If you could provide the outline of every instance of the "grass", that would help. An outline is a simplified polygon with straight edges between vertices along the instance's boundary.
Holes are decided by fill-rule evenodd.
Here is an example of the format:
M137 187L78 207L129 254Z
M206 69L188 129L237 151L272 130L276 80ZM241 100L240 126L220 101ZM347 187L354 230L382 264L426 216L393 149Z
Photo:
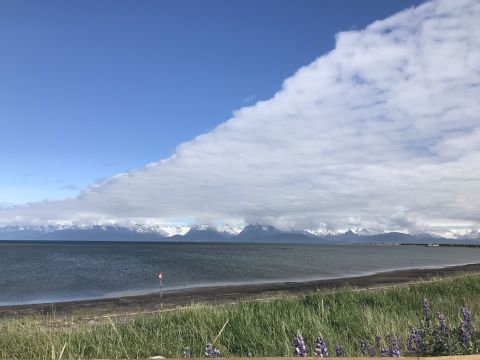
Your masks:
M389 335L407 337L411 325L421 325L423 297L429 299L433 314L440 312L446 316L447 323L456 325L460 324L460 307L466 306L473 312L474 324L478 324L474 315L480 316L480 275L465 275L454 278L383 289L361 290L346 288L334 293L315 292L304 296L284 296L274 300L260 302L256 301L212 306L200 305L154 315L136 317L125 322L116 322L113 318L101 325L84 324L71 328L55 326L51 319L39 318L27 318L16 320L4 320L0 324L0 358L17 359L146 358L157 355L168 357L181 357L185 348L190 347L193 356L201 357L206 344L216 340L214 344L224 356L246 356L249 352L254 356L293 356L292 338L300 331L311 349L316 337L321 334L326 340L332 354L336 343L343 345L347 356L360 356L359 341L367 338L371 343L377 334L383 338Z

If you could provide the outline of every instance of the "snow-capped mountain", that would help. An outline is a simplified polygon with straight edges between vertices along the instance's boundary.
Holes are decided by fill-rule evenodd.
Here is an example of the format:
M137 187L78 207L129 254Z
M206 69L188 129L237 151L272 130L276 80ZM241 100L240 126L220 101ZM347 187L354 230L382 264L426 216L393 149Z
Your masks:
M185 235L191 228L187 226L168 226L154 225L136 224L128 227L129 228L139 233L156 233L163 236L169 237L177 235Z
M480 238L480 231L477 229L455 229L449 230L450 231L430 233L430 234L444 238L449 239L463 239L467 240L472 239L476 239Z
M280 233L280 231L271 225L259 224L246 225L242 230L237 236L240 239L249 240L247 239L263 238L272 236Z
M304 230L304 232L309 235L316 236L337 235L337 231L335 230L321 229L308 229Z
M226 236L218 231L216 228L206 225L197 225L191 227L187 233L182 236L174 236L175 240L188 241L198 242L199 241L220 241L225 240Z
M230 225L223 225L216 228L218 232L223 233L229 236L235 236L239 234L243 229L243 227L234 226Z
M375 235L384 232L372 230L359 227L360 228L346 229L327 229L323 228L315 229L308 229L304 230L305 233L316 236L330 236L343 235L350 232L354 234L365 236Z
M442 233L409 234L400 232L375 232L362 228L343 230L309 229L301 231L280 230L270 225L262 224L253 224L242 227L227 225L216 226L205 225L183 226L139 224L131 224L127 226L113 225L73 225L62 224L58 225L20 226L10 226L0 227L0 240L79 240L130 241L153 241L238 242L283 242L332 243L427 243L431 242L480 243L480 233L477 229L461 230L454 230Z

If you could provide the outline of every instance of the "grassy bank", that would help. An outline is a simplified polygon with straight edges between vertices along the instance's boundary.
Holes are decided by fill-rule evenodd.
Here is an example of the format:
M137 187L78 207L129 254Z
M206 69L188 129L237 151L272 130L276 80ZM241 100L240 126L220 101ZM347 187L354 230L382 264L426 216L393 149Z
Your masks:
M333 354L335 344L341 344L347 356L361 356L359 342L364 338L373 343L376 335L382 336L382 347L387 335L407 337L413 324L420 327L423 315L422 300L428 297L434 322L436 312L444 313L448 324L458 326L461 320L460 307L467 307L472 311L474 324L478 329L476 317L480 319L480 275L469 275L461 277L386 289L366 290L344 289L335 293L324 293L318 292L299 297L289 296L266 302L246 302L213 306L198 306L152 316L140 316L123 323L117 323L113 320L101 325L83 325L70 328L54 326L48 319L30 318L19 320L4 320L0 325L0 358L17 359L49 359L62 357L63 359L92 358L147 358L151 356L181 357L186 346L190 348L193 356L202 356L206 344L215 341L214 346L220 350L223 356L246 356L249 352L254 356L294 356L292 337L300 331L311 349L316 336L323 335ZM406 353L403 342L402 354Z

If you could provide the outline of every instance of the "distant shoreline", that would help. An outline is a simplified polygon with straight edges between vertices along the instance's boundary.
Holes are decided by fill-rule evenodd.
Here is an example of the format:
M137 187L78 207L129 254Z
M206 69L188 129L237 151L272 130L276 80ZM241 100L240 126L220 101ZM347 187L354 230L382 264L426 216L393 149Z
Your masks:
M215 244L238 245L252 244L253 245L289 245L293 244L325 246L361 245L372 246L414 246L427 247L431 246L448 247L480 248L480 243L467 243L469 242L458 243L444 242L444 240L427 242L349 242L323 241L314 242L310 241L251 241L202 241L172 240L168 241L162 240L143 240L139 241L125 240L16 240L0 239L0 246L43 246L47 245L78 246L102 246L121 245L125 246L148 245L204 245Z
M422 280L437 276L446 277L465 272L480 272L480 263L474 264L425 269L420 268L383 272L369 275L299 282L285 282L193 288L171 291L165 291L161 301L159 292L142 295L129 296L106 299L85 300L54 303L4 306L0 307L0 318L6 318L23 317L31 315L49 315L53 313L57 316L78 315L100 316L123 313L145 313L158 311L161 307L167 309L198 303L216 304L249 299L260 296L286 294L303 294L307 292L337 289L346 286L365 288L406 283Z

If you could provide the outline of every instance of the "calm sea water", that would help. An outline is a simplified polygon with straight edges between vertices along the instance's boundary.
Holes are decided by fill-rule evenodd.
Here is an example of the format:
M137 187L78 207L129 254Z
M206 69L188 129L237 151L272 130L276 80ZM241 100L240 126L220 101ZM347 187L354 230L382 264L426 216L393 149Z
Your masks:
M146 293L158 291L159 283L155 275L159 271L165 272L164 289L173 289L217 285L310 280L362 275L391 270L421 267L440 267L480 262L480 249L407 246L388 247L359 245L212 244L172 243L155 244L115 243L70 243L62 242L55 244L10 244L0 243L0 305L48 302L99 298Z

